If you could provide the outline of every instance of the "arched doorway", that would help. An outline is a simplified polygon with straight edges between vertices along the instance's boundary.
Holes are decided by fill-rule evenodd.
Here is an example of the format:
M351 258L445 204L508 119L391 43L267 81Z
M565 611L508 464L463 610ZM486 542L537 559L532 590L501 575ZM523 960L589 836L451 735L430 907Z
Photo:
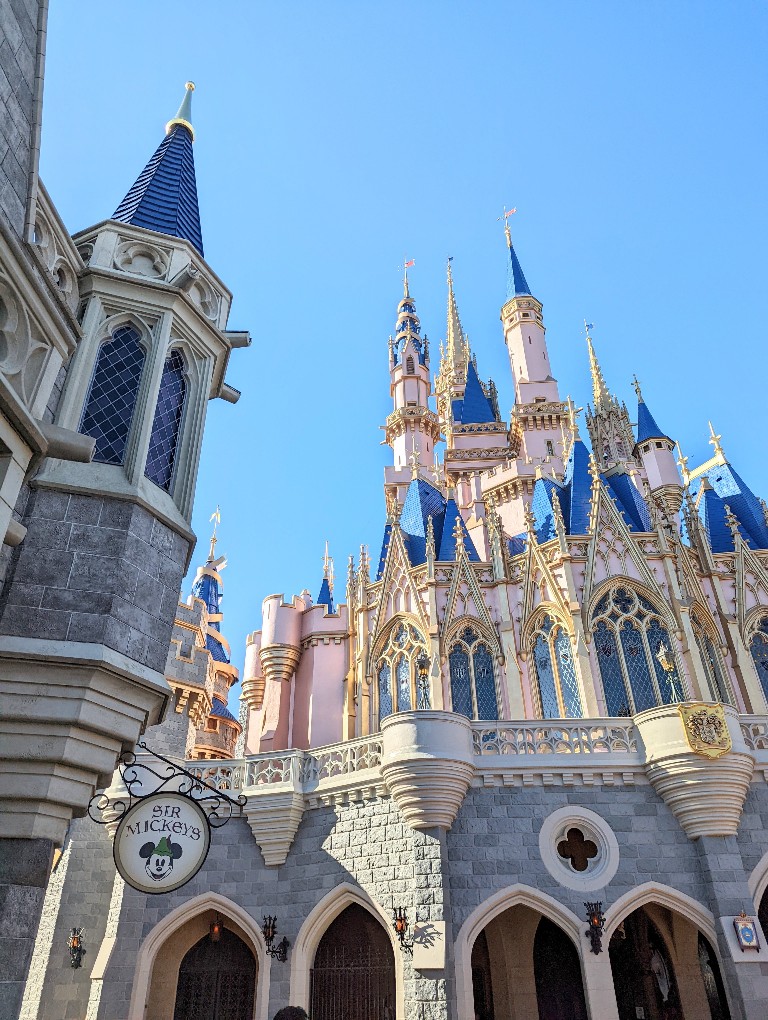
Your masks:
M313 1020L395 1020L396 1012L395 964L391 941L379 921L363 907L353 903L342 911L329 926L317 947L311 973L311 985L310 1014Z
M185 954L180 964L173 1020L253 1020L257 968L254 957L246 943L230 930L224 928L216 942L207 934L193 945Z
M649 904L632 912L616 929L610 939L609 953L620 1020L635 1020L639 1016L645 1020L731 1020L716 955L709 941L690 921L673 911L655 904Z
M570 937L557 925L529 907L517 905L506 910L491 921L477 937L473 946L471 963L475 1018L481 1020L588 1020L578 952Z

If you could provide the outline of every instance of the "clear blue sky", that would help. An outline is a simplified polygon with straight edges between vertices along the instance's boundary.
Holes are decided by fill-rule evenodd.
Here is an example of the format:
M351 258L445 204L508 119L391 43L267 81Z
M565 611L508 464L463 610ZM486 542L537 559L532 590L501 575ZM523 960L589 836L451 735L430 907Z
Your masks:
M244 392L239 404L210 403L193 523L200 540L194 561L205 559L211 510L222 505L221 550L227 553L223 629L241 666L246 633L259 627L261 600L269 593L319 589L324 541L331 542L342 600L347 556L365 542L378 557L384 519L382 480L387 457L379 428L391 409L386 348L400 294L399 262L415 257L411 288L434 353L445 332L445 257L452 254L459 308L483 378L494 377L505 413L513 397L499 317L507 271L499 216L504 203L519 210L513 221L516 246L529 283L543 304L551 359L563 393L584 405L590 394L582 320L595 322L594 339L608 383L634 409L630 377L636 371L653 414L696 464L709 455L707 418L722 432L725 452L755 491L768 497L766 384L768 181L768 6L760 1L501 2L284 0L280 2L57 2L50 9L41 175L72 232L109 216L158 143L190 77L194 82L195 155L206 256L235 295L230 327L251 329L253 347L233 354L228 381Z

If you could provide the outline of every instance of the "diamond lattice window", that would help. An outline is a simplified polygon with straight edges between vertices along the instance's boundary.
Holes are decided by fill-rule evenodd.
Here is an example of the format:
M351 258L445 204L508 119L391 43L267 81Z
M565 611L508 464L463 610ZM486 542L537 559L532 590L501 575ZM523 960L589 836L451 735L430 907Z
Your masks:
M653 605L630 588L619 586L612 589L600 600L593 613L592 624L596 651L609 716L628 716L658 705L679 702L685 698L671 639L665 623Z
M560 623L547 614L542 620L534 636L533 647L533 660L538 686L539 711L542 718L578 718L584 716L573 659L573 653L570 637Z
M187 387L185 373L186 367L183 354L178 349L174 349L166 360L162 375L151 435L145 471L147 477L166 491L170 491L176 459L178 443L186 398Z
M377 672L378 680L378 705L379 723L387 716L400 711L409 711L414 704L420 709L431 709L429 680L419 679L417 661L421 654L428 654L424 636L416 626L401 620L392 629L378 660Z
M449 664L451 683L452 710L471 719L494 720L499 718L498 701L492 656L484 639L471 627L465 627L454 641L449 654Z
M93 460L101 463L123 465L145 357L138 332L133 326L122 326L100 348L89 393L80 426L80 432L96 439Z
M734 701L722 662L721 658L709 631L696 613L691 612L691 621L694 635L710 688L714 694L721 702L733 705Z

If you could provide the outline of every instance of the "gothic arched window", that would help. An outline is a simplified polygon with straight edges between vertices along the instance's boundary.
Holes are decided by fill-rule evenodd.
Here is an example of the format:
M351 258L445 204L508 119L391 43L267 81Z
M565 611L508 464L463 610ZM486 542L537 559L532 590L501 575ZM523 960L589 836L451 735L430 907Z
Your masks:
M679 702L685 698L668 630L660 615L650 602L628 587L618 585L602 597L592 614L592 628L608 713L612 716L626 716L641 712L658 705Z
M131 425L145 358L145 352L138 332L132 325L125 325L115 330L111 337L101 345L80 426L80 432L96 439L93 461L122 466Z
M720 656L706 628L696 613L692 611L691 616L692 628L710 688L715 695L722 703L734 705L733 699Z
M146 464L145 473L148 478L166 491L170 491L176 459L178 443L186 396L187 386L185 374L186 366L184 356L180 350L173 349L166 360L163 370L153 422Z
M428 657L425 638L417 628L403 620L391 630L389 637L379 656L377 665L379 722L395 712L411 710L414 706L418 709L431 709L431 700L428 670L420 669L418 661Z
M768 616L763 616L759 622L750 642L750 650L764 694L768 700Z
M538 698L541 718L579 718L584 716L574 664L570 637L560 623L547 614L542 620L535 634L533 645L533 659L538 686Z
M414 374L414 360L412 356L408 356L406 360L406 374L410 375Z
M492 655L485 640L471 627L465 627L453 642L449 655L449 662L453 711L471 719L490 720L499 718L498 702Z

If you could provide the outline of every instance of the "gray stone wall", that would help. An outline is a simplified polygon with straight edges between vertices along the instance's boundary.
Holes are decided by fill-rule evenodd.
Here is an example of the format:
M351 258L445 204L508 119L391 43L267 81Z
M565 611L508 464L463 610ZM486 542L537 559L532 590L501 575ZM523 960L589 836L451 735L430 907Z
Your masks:
M15 233L21 238L23 231L30 175L37 172L38 126L36 122L36 89L41 90L42 85L36 82L36 55L38 47L38 22L43 22L39 9L47 7L36 0L0 0L0 206Z
M139 506L114 499L39 489L34 489L27 504L24 521L29 533L20 547L0 601L0 634L64 641L99 643L163 673L188 549L187 542Z
M553 787L471 788L449 833L415 833L403 823L395 803L388 798L306 810L284 866L267 869L245 819L235 819L214 833L208 862L191 883L173 893L154 898L126 888L115 947L103 987L98 1018L124 1020L133 984L136 955L144 939L162 918L187 900L211 890L236 902L259 923L264 913L277 913L280 930L293 944L306 917L328 893L345 881L363 889L386 911L403 904L411 920L446 920L449 958L445 981L419 975L403 956L407 1018L443 1019L455 993L450 947L469 913L496 892L519 882L546 893L581 917L586 899L602 899L606 907L646 881L658 881L691 897L718 915L720 894L712 884L730 881L743 889L749 873L768 847L768 789L762 782L751 787L740 837L715 845L691 841L650 786L577 788ZM85 1013L88 983L66 973L66 960L58 948L83 896L90 890L89 909L103 926L111 893L112 857L103 833L88 819L73 824L72 853L48 977L53 986L39 1020L64 1020ZM611 826L619 842L621 859L615 876L605 889L587 895L566 889L544 868L537 843L543 819L565 804L585 806L601 815ZM768 977L762 964L745 964L750 973L737 976L720 945L724 976L753 994L752 1012L743 1011L734 1000L735 1015L755 1016L754 1001L768 1002ZM288 1003L290 965L272 962L269 1016ZM98 948L94 921L93 950Z

